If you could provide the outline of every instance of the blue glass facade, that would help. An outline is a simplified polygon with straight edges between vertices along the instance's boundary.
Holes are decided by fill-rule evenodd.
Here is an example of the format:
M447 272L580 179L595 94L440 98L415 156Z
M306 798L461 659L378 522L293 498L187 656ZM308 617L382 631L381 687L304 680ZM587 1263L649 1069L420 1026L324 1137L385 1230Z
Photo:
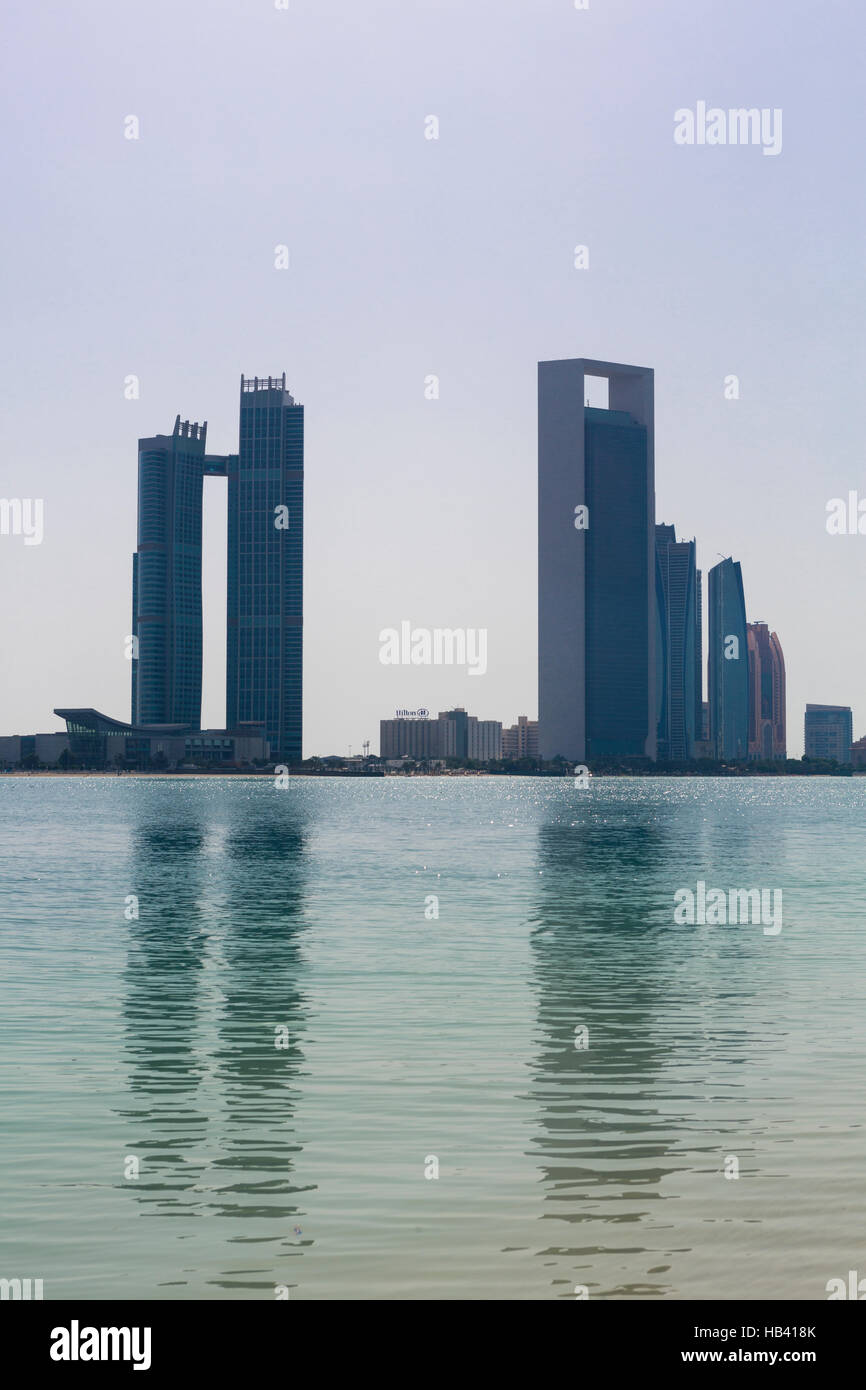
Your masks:
M700 716L701 700L700 656L701 646L699 589L700 575L696 565L696 541L677 541L674 526L660 525L655 527L658 574L659 631L663 634L664 648L657 652L657 665L663 663L665 674L662 682L658 737L658 757L673 760L685 760L694 756L694 745L701 732Z
M748 755L749 709L749 670L747 628L741 565L728 558L713 567L708 574L709 630L708 683L710 737L716 757L722 759L746 759Z
M202 681L202 493L206 476L228 477L226 722L228 730L264 729L273 760L298 761L302 758L303 506L304 412L286 389L285 377L241 380L239 454L227 456L206 454L206 426L176 420L173 434L139 440L138 545L133 560L133 634L137 640L137 655L132 662L132 722L134 726L170 724L200 729Z
M201 552L202 526L202 484L207 426L182 422L178 416L172 435L139 440L138 464L138 522L137 551L133 558L133 609L132 632L138 642L137 658L132 661L132 724L182 724L199 726L201 707L202 631Z
M647 430L626 412L585 408L585 487L590 519L586 542L585 583L586 620L586 753L589 758L607 755L642 756L646 748L650 674L647 655L651 638L649 631L650 594L654 592L655 576L647 562L647 527L654 503L648 495Z
M668 731L669 709L668 674L668 621L667 606L662 577L660 554L657 546L655 560L656 623L656 658L655 662L657 729L657 756L663 759L668 757Z
M285 378L241 379L239 455L228 466L227 724L234 729L249 723L264 724L274 760L299 761L302 755L303 531L304 410L285 389Z

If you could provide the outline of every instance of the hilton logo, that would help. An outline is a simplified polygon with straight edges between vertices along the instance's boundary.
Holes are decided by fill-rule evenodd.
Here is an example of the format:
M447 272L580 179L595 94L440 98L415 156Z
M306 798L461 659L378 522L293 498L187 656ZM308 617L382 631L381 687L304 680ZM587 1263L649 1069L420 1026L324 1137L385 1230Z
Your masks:
M423 707L415 710L403 709L399 709L395 710L395 718L402 719L425 719L429 718L429 710Z

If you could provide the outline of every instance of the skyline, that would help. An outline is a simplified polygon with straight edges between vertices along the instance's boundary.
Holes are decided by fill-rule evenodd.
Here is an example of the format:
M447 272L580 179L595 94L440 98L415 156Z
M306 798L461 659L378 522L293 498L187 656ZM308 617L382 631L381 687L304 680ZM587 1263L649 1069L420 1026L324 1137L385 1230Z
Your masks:
M38 15L13 5L12 30L21 54L0 99L31 138L4 151L9 199L28 213L2 228L8 314L0 496L45 498L44 543L0 539L1 641L16 657L15 679L0 694L0 729L51 729L60 670L69 701L128 710L129 555L135 547L130 442L183 414L208 421L214 450L234 448L236 376L280 363L307 409L307 672L307 747L341 749L373 737L383 710L474 703L476 681L407 667L397 692L378 661L377 633L410 613L420 625L487 629L491 643L483 706L505 716L536 710L535 675L522 656L535 648L535 363L591 348L606 359L653 363L656 378L657 518L698 541L699 568L732 551L744 567L751 620L766 620L782 636L789 673L790 752L802 753L802 710L808 702L851 704L861 719L866 658L856 646L865 539L827 534L826 503L863 489L860 325L866 308L858 237L866 193L848 166L865 120L855 100L858 16L795 4L758 13L739 0L702 28L690 3L671 3L664 16L635 2L581 12L561 3L402 10L396 3L253 12L227 2L201 16L157 2L124 37L112 7L100 0L45 31ZM673 113L701 102L784 111L784 148L770 159L759 148L678 146ZM205 606L204 724L222 726L223 613ZM218 589L226 504L215 481L204 513L207 593ZM128 114L140 118L139 140L124 135ZM439 139L425 138L428 114L439 116ZM289 268L276 269L275 247L285 245ZM576 268L576 246L588 246L588 267ZM739 398L724 396L729 376L738 376ZM350 706L340 676L355 673Z
M727 762L761 757L756 731L762 719L778 722L767 756L786 757L786 667L778 637L763 620L749 621L740 563L726 556L708 570L707 697L709 744L701 744L703 576L696 564L697 540L677 540L675 524L657 523L655 509L653 368L580 358L538 362L539 751L542 759L565 755L570 762L612 755L676 762L708 754ZM240 379L239 454L207 454L207 424L176 418L172 433L138 440L138 544L132 567L132 634L126 640L131 669L131 725L143 729L202 730L202 524L205 478L227 477L226 716L220 732L268 739L273 760L300 763L303 752L304 408L287 390L285 375ZM415 628L403 619L400 628L380 631L379 661L385 665L467 664L468 675L487 674L487 631ZM55 717L88 713L109 726L118 722L95 705L54 707ZM761 688L761 661L772 684ZM255 639L264 626L270 636L261 644ZM292 640L283 653L283 629ZM623 630L640 639L622 642Z
M45 1305L25 1333L25 1354L148 1369L269 1358L280 1368L302 1305L566 1303L608 1357L612 1323L634 1322L625 1360L674 1364L840 1364L851 1349L826 1301L866 1299L866 1262L857 1221L866 1151L862 1106L866 647L861 638L866 559L864 184L854 156L866 140L861 68L866 14L845 1L701 0L225 0L39 7L12 0L4 13L2 290L5 310L0 421L0 877L5 885L1 1011L8 1042L0 1302Z

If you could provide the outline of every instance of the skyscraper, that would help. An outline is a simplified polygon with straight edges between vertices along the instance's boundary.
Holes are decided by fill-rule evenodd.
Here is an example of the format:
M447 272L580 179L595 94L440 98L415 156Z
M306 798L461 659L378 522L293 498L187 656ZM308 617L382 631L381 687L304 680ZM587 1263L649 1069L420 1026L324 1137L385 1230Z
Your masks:
M239 455L228 471L228 580L226 709L229 728L262 723L275 760L300 761L302 753L303 547L304 410L287 391L285 374L280 378L241 378Z
M700 573L696 566L696 541L676 541L675 526L657 524L655 528L658 568L660 644L657 653L657 682L660 688L658 757L674 760L685 760L694 757L694 745L701 735L701 652Z
M133 557L133 608L132 633L138 644L132 663L132 724L185 724L200 728L201 702L202 638L201 544L202 540L202 487L207 425L182 421L177 416L172 434L139 439L137 550Z
M657 703L655 660L657 610L654 517L653 370L585 359L539 362L538 373L539 522L539 753L545 759L559 755L577 761L600 755L656 757ZM585 403L587 378L607 378L609 409L591 408Z
M274 760L300 761L302 754L303 490L304 412L287 390L285 377L240 380L240 454L206 454L206 426L176 420L172 435L139 440L138 549L133 558L133 635L137 640L137 658L132 661L132 725L174 724L200 729L202 666L202 493L205 476L228 476L228 560L226 712L227 729L241 731L263 726Z
M780 642L776 633L770 633L766 623L757 622L747 624L748 642L750 694L749 719L749 756L757 759L786 757L786 709L785 664Z
M695 741L699 742L705 739L705 703L703 699L703 598L702 571L696 568L696 617L695 640Z
M708 578L709 625L708 692L710 711L710 736L716 759L745 759L748 755L749 721L749 669L746 612L740 563L727 558L709 570Z

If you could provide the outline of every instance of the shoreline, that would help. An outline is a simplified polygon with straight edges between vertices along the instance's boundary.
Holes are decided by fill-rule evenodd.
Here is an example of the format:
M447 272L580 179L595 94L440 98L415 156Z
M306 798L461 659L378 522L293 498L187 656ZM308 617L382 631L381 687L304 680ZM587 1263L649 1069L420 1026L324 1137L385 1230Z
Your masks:
M574 773L511 772L496 773L483 770L458 769L432 772L394 773L362 773L331 770L326 772L306 770L293 771L288 774L277 774L273 771L167 771L148 771L70 770L39 769L0 771L0 779L50 778L67 780L86 778L153 780L246 780L259 781L287 775L291 778L380 781L444 778L484 778L503 779L511 777L566 781L574 777ZM775 773L755 773L734 769L724 772L606 772L590 773L591 780L708 780L764 780L777 781L795 778L832 778L845 780L866 775L866 768L836 772L814 771Z

